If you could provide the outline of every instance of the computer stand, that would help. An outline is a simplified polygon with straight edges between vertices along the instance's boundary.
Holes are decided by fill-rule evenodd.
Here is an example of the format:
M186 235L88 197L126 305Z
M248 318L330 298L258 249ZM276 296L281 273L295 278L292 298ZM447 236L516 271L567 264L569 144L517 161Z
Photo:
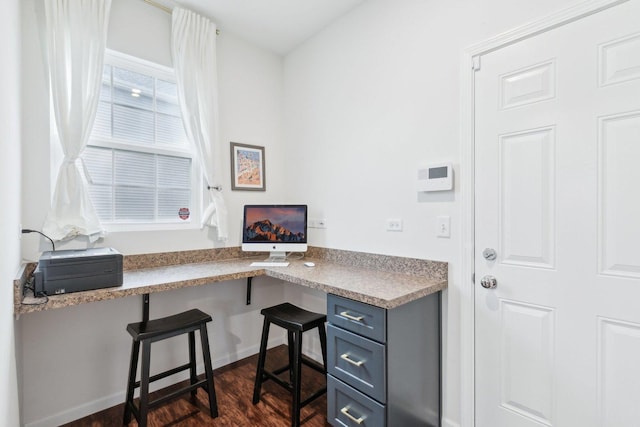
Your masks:
M287 261L287 257L286 252L278 251L276 252L270 252L270 256L263 261L265 262L285 262Z

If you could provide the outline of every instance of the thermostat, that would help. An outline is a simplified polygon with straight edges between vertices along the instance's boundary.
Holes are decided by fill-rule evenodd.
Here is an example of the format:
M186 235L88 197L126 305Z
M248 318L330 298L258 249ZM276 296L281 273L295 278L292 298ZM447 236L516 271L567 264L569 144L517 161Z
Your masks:
M440 164L436 164L428 166L427 167L418 169L417 184L417 191L421 192L444 191L453 189L453 169L451 163L444 163Z

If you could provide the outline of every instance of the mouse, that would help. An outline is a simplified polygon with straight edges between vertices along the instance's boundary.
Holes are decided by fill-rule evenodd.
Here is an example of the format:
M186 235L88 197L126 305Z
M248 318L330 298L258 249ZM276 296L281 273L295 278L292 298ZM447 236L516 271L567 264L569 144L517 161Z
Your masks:
M314 267L315 265L315 263L313 262L304 262L304 266L309 267Z

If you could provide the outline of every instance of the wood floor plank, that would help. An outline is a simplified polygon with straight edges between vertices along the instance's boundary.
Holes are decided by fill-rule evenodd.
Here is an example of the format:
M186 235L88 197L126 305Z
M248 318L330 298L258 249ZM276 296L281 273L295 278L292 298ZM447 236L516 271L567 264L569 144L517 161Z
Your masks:
M270 380L264 383L262 389L261 400L257 405L252 404L253 390L257 360L257 354L213 371L218 405L219 417L212 419L209 413L207 392L199 388L195 401L187 394L151 411L148 418L148 427L191 427L202 426L225 427L286 427L290 425L291 394ZM122 426L123 404L121 404L64 425L63 427L111 427ZM326 394L301 409L301 424L305 427L328 427L326 416ZM302 382L302 399L327 384L325 377L314 370L303 365ZM266 365L269 370L286 364L287 350L285 345L268 350ZM180 386L176 385L152 394L152 400L161 393L165 393ZM126 387L126 372L123 372L123 391ZM128 426L138 426L134 419Z

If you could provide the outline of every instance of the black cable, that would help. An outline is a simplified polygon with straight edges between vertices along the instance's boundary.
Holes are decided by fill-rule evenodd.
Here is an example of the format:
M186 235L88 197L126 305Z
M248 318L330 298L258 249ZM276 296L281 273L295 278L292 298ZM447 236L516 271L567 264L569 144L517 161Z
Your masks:
M20 303L23 305L41 305L46 304L49 300L48 294L42 293L37 294L35 288L35 279L33 271L31 275L23 287L23 301ZM48 236L41 232L37 230L27 229L23 229L20 231L24 234L29 233L37 233L48 239L51 243L53 251L55 251L55 245L53 240ZM26 290L32 291L34 299L43 298L39 301L35 302L24 302L24 298L26 295Z
M52 246L54 252L55 250L55 245L53 240L49 237L43 233L37 230L27 229L22 229L22 233L24 234L29 233L37 233L48 239L51 242Z
M23 305L41 305L45 304L49 301L49 297L45 293L41 293L37 296L36 294L34 282L34 278L33 273L29 280L24 284L23 289L23 299L21 303ZM40 298L44 299L36 302L24 302L24 298L26 297L26 290L32 291L34 299Z

